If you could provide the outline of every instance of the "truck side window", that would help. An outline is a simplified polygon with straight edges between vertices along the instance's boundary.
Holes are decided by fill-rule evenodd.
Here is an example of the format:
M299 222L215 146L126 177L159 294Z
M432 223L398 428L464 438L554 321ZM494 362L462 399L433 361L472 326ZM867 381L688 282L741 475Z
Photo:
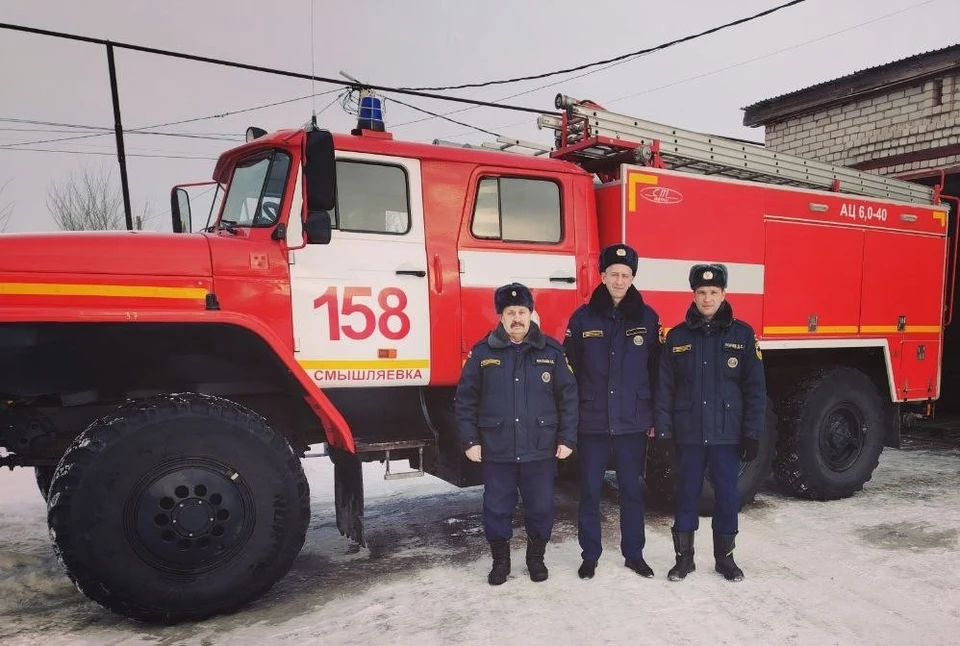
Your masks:
M554 181L541 179L506 177L487 177L480 180L470 232L477 238L519 242L557 243L562 239L562 216L560 198L560 186Z
M224 202L221 219L226 224L244 227L266 227L273 226L279 217L281 201L287 184L291 161L290 155L282 151L268 151L259 153L240 161L234 170Z
M406 234L411 228L406 170L399 166L357 161L338 160L336 169L337 177L337 202L334 226L343 231L394 234Z

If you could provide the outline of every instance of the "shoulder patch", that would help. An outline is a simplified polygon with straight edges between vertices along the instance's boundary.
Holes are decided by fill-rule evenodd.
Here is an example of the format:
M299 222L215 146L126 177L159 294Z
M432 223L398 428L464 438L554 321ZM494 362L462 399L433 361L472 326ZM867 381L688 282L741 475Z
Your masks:
M673 353L681 353L688 352L692 350L692 344L687 343L683 345L675 346L671 349Z
M755 335L754 339L755 343L755 350L757 359L762 361L762 355L759 343L759 340L758 340Z
M582 333L582 338L600 338L604 336L603 330L587 330Z
M572 337L572 333L569 327L567 328L566 328L564 336L566 337L564 338Z
M493 358L484 359L480 362L480 366L483 367L490 365L499 366L501 365L501 360Z
M658 322L658 341L662 346L665 342L665 330L662 324Z

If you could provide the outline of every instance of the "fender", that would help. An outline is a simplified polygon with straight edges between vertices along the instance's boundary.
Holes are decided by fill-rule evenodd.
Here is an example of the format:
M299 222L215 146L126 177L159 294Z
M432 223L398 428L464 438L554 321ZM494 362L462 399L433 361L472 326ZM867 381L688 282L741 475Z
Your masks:
M14 323L55 322L166 323L175 324L194 323L234 325L249 330L265 341L305 389L307 402L320 418L327 432L331 445L350 453L355 453L354 439L348 423L339 411L296 362L275 332L254 317L239 313L196 309L152 310L81 309L74 307L57 307L25 308L0 306L0 321Z

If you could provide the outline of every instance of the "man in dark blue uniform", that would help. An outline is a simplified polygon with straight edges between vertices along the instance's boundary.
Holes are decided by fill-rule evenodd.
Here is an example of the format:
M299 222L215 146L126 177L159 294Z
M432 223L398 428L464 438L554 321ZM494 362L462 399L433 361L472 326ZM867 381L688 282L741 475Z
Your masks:
M653 572L641 555L645 544L644 505L641 482L645 463L647 438L654 436L653 397L661 330L659 318L632 283L638 267L638 257L635 250L624 244L614 244L602 250L599 260L602 284L595 289L589 302L576 310L569 321L564 343L578 383L580 416L578 447L581 476L581 493L578 514L578 535L581 548L582 563L578 571L580 578L592 578L602 552L600 508L601 485L612 454L618 484L621 540L620 548L627 567L644 577L653 577Z
M712 522L715 569L730 581L742 581L743 573L733 559L734 540L738 530L739 494L737 484L740 461L756 460L766 412L766 388L762 357L754 331L750 325L734 318L732 308L726 300L727 268L719 264L697 264L690 269L689 280L694 297L684 320L668 332L660 365L657 398L657 436L675 451L677 468L677 504L672 531L677 563L668 573L669 580L678 581L694 570L694 534L699 525L698 505L706 466L710 472L715 494Z
M464 366L455 396L455 412L461 444L468 459L482 464L484 529L494 562L487 581L492 585L503 584L510 572L510 543L514 510L521 495L524 508L527 540L526 562L531 580L537 582L546 580L549 572L544 563L545 548L551 536L554 519L554 482L557 471L557 459L566 459L576 447L577 412L577 385L561 344L543 333L531 317L534 306L532 294L523 284L513 283L496 289L494 302L501 321L486 338L474 345Z

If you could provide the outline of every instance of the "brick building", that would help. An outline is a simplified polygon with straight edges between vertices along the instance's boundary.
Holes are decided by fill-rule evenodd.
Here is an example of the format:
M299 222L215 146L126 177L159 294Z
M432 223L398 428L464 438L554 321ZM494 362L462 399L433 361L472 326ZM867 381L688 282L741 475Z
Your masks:
M765 145L771 149L881 174L917 179L939 176L940 169L960 174L960 44L863 70L823 83L755 103L745 108L743 124L750 127L765 126Z
M852 74L752 104L744 109L743 125L765 128L765 144L770 149L816 160L934 185L944 180L943 193L960 197L960 45L954 45L856 72ZM939 410L960 413L960 321L956 320L945 330ZM952 279L954 300L960 304L959 281L955 275ZM949 222L949 235L957 236L957 217L954 213Z

